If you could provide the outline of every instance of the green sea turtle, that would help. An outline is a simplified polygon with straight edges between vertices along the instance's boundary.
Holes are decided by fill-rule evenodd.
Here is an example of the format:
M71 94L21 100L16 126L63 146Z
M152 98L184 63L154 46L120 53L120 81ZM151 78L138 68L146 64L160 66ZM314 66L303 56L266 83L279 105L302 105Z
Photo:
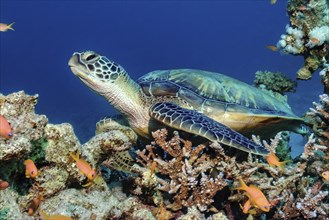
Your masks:
M73 73L91 89L108 100L115 108L125 116L133 130L141 136L150 138L150 132L161 128L160 124L189 133L201 136L209 140L233 147L250 153L261 155L268 155L268 150L245 137L255 133L263 138L273 135L282 130L298 131L303 121L294 114L288 106L269 95L252 86L222 74L199 70L187 69L161 70L151 72L143 76L136 82L132 80L122 66L92 51L81 52L75 52L69 61L69 65Z

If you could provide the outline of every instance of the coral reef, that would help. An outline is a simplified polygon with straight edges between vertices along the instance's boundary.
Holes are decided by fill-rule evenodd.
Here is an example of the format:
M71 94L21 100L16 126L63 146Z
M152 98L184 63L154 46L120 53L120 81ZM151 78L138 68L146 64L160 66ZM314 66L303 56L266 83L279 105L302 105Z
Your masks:
M10 186L0 191L0 219L39 219L39 211L44 210L49 214L64 214L75 219L99 219L103 218L146 219L155 219L150 210L135 197L128 197L116 189L109 189L101 178L86 190L79 185L86 181L86 177L79 172L69 155L72 152L79 152L94 167L104 159L120 159L117 154L124 153L136 142L137 136L130 128L116 123L107 119L98 124L96 136L86 143L81 145L75 134L71 125L67 123L57 125L49 124L46 116L35 114L34 109L38 95L28 96L23 91L5 96L1 94L1 105L0 112L9 122L12 127L14 134L11 139L0 138L0 178L9 182ZM25 179L23 161L29 158L34 160L38 169L38 174L33 180ZM34 207L34 213L27 213L28 208L32 206L34 200L41 204Z
M110 191L106 189L101 191L97 190L92 190L87 193L76 189L68 189L61 192L55 196L43 202L40 206L40 210L46 210L48 214L56 214L60 213L74 218L75 219L118 219L121 217L122 219L151 220L155 220L151 212L147 208L146 206L141 205L137 198L128 198L124 195L116 196Z
M19 199L19 194L13 190L11 190L7 188L6 190L0 190L0 218L1 220L14 219L23 219L24 214L20 212L20 208L18 203L17 202L18 197Z
M321 80L324 86L324 92L325 94L329 94L329 63L328 63L324 65L326 67L320 71Z
M318 215L325 216L326 216L329 210L329 205L324 203L322 205L322 200L326 197L328 196L328 191L320 191L320 187L321 185L322 184L318 183L312 187L308 189L306 194L304 198L298 198L297 201L296 208L302 213L303 217L309 219L314 218L318 218Z
M281 35L281 39L278 41L277 46L279 48L285 53L296 55L302 55L304 58L304 66L299 69L297 73L297 78L305 80L311 78L313 72L320 68L321 69L325 67L328 63L329 57L329 5L327 0L307 0L303 1L295 0L289 0L287 7L287 11L290 18L290 24L286 26L286 34Z
M315 134L318 138L317 139L321 145L329 146L329 97L326 93L321 95L320 96L320 101L319 103L313 102L314 108L310 108L310 110L306 113L305 118L307 123L309 123L312 127L312 129Z
M165 206L175 211L182 209L182 207L190 207L195 206L201 211L209 210L210 206L213 202L213 198L217 192L227 186L227 182L222 178L222 174L219 173L213 177L211 171L220 160L220 158L213 158L205 152L206 146L202 145L192 148L192 142L182 140L176 132L175 136L167 142L167 130L163 129L155 132L153 134L155 141L152 145L148 145L143 151L138 151L137 153L140 158L140 162L146 167L150 167L155 160L157 168L156 172L168 177L166 178L157 179L154 175L147 174L148 170L134 167L135 172L139 173L143 180L136 178L135 182L141 189L137 191L143 191L143 187L150 191L160 183L159 190L166 192L173 196L173 203ZM165 159L155 154L156 147L160 147L171 159Z
M130 153L137 141L137 137L130 128L111 119L101 120L97 125L97 134L84 144L80 144L72 126L66 123L56 125L47 123L47 118L34 113L34 97L20 92L1 97L1 112L10 122L15 135L10 139L0 139L2 154L0 161L0 179L8 181L10 187L0 190L0 219L39 219L40 211L45 211L48 215L57 214L69 216L74 219L205 219L209 220L222 219L261 219L291 219L302 218L325 219L329 212L328 187L322 173L328 170L329 158L328 147L329 96L321 95L320 103L314 103L314 108L307 113L308 122L313 125L314 134L310 136L303 153L283 169L270 166L263 157L242 152L238 155L231 155L216 143L199 143L194 145L192 141L181 138L176 130L173 135L164 129L153 132L154 141L136 151L137 159ZM239 206L246 202L247 197L240 192L233 189L237 187L239 178L243 179L249 187L251 183L261 190L271 205L270 211L265 213L255 206L252 211L245 215ZM281 132L269 143L261 142L259 138L253 138L258 144L262 144L270 151L276 152L281 161L289 159L289 150L287 146L287 133ZM105 167L110 175L98 172L97 177L88 188L82 186L88 178L80 172L75 161L70 157L70 153L77 154L92 167L100 171L100 167ZM33 179L25 179L23 161L31 157L35 161L39 174ZM129 172L113 182L114 172ZM9 153L6 151L5 144L11 146ZM32 126L29 122L32 118L37 123ZM23 146L19 145L23 139L27 144ZM33 212L28 214L28 209L33 207ZM18 117L22 122L17 121ZM20 150L15 150L15 146Z
M328 191L318 189L318 191L312 190L314 201L307 200L307 193L312 185L312 180L309 175L314 176L319 184L319 173L322 169L315 172L307 169L309 161L319 161L323 165L322 158L318 158L316 154L308 158L304 158L299 162L288 165L284 172L263 162L263 158L256 158L250 155L247 161L240 161L235 157L228 156L220 146L211 146L201 145L193 147L189 141L183 141L176 133L171 139L167 141L167 130L160 130L152 134L156 141L138 153L139 161L143 167L136 165L132 168L140 175L134 181L135 186L133 193L144 196L148 195L155 205L164 204L166 208L172 211L172 216L184 207L198 210L203 213L215 213L219 210L224 211L227 216L233 215L233 219L243 218L242 210L238 212L239 208L236 202L244 202L242 194L233 192L230 188L230 182L241 177L249 183L256 184L264 193L273 206L267 217L273 219L275 215L286 219L285 213L294 213L295 217L309 216L309 210L316 210L315 213L319 219L324 219L328 211ZM311 138L304 151L308 149L312 152L326 150L324 146L317 145ZM270 144L264 144L271 151L277 147L281 141L281 135L277 135ZM151 172L151 166L156 161L156 168L152 176ZM259 217L262 213L258 211L253 217ZM165 153L158 152L160 147ZM309 207L301 211L300 207ZM287 201L291 201L288 209Z
M7 139L0 136L0 182L6 182L5 187L0 187L0 219L40 219L40 212L45 211L48 215L59 214L76 219L123 219L132 220L203 219L207 220L224 219L329 219L329 190L328 177L323 174L329 174L329 95L321 94L319 103L313 103L314 107L305 114L306 122L313 126L302 154L292 160L288 143L290 133L284 132L279 133L268 143L253 136L254 141L268 149L276 162L285 168L274 166L268 158L241 152L236 154L217 143L208 143L205 139L182 135L176 131L172 132L165 129L158 130L152 133L154 140L146 145L136 146L138 137L123 118L105 118L96 124L96 135L82 145L76 136L73 128L69 123L49 124L46 116L35 114L34 109L39 95L27 95L22 91L6 95L0 94L0 114L9 122L14 135ZM329 7L328 0L289 0L287 8L291 23L286 26L286 34L282 35L277 45L284 53L304 56L305 64L297 73L298 79L309 79L317 69L323 69L320 73L325 89L324 93L329 93ZM287 102L286 92L295 92L296 82L289 79L279 72L257 71L255 82L255 86L275 97L283 103ZM251 188L256 188L271 205L270 209L263 209L253 203L251 209L246 210L241 204L250 204L251 196L238 190L239 180L243 181ZM38 175L33 178L26 179L24 161L28 159L34 162L38 170ZM92 178L82 171L86 167L93 171ZM69 155L79 155L78 159Z
M287 92L294 92L296 91L297 83L296 81L292 80L282 73L280 72L261 71L257 71L255 74L255 79L253 83L256 87L265 87L265 89L282 94L282 95Z
M7 140L2 138L0 140L0 161L9 160L15 158L21 158L27 155L31 152L32 146L32 141L36 141L42 138L44 132L44 128L48 122L48 120L45 115L38 115L34 113L34 108L37 102L38 95L30 96L21 91L22 92L13 93L7 96L4 96L1 94L0 114L6 118L10 124L12 128L13 132L13 137Z
M296 81L292 80L282 73L280 72L261 71L257 71L255 74L255 79L253 83L253 85L261 90L262 92L266 93L275 98L289 108L288 99L287 95L285 95L285 93L290 92L294 92L296 91L297 83Z

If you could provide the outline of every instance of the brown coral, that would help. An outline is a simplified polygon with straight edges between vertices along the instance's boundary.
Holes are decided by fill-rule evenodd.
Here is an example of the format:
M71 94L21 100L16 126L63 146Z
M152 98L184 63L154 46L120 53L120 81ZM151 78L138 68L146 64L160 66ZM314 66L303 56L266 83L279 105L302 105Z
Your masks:
M210 206L213 202L213 198L217 192L227 186L227 182L223 179L223 175L220 173L216 175L211 175L211 169L215 168L215 164L219 163L219 158L212 158L209 154L205 153L206 145L200 145L194 148L193 149L191 141L182 140L176 132L172 139L168 141L166 139L168 134L166 128L152 133L155 140L151 145L147 146L146 150L136 152L140 158L140 162L146 167L151 167L152 161L156 161L157 165L157 173L161 174L164 178L158 178L157 182L160 183L159 190L167 192L168 194L172 196L173 202L169 205L166 206L173 210L178 210L187 207L196 206L199 210L204 211L208 210ZM168 158L161 157L154 153L154 150L158 145L165 153L169 155Z
M307 112L305 117L307 122L312 125L312 129L315 134L317 137L317 142L321 145L325 146L329 146L329 97L327 94L324 94L320 95L320 101L319 103L313 102L313 104L314 108L309 108L311 109ZM327 153L328 155L329 151L327 148ZM326 149L321 149L324 150Z
M245 198L241 193L231 191L231 196L227 197L229 192L227 186L231 179L235 180L240 177L244 179L247 184L253 184L257 185L270 201L272 205L272 211L266 215L269 218L276 218L289 219L302 216L307 216L307 212L302 215L298 207L310 207L304 198L308 198L308 193L311 188L313 179L309 175L313 176L318 174L322 169L320 169L314 172L307 169L309 156L305 158L301 161L287 166L284 173L278 168L272 168L266 163L260 161L266 161L256 156L249 154L248 159L243 161L238 161L235 157L227 156L221 146L214 143L210 145L199 145L194 148L190 141L182 140L176 131L171 139L167 139L168 133L164 128L153 133L154 141L143 150L136 153L139 155L138 161L144 166L134 165L132 170L139 174L135 181L136 187L134 193L139 196L152 195L153 202L158 206L163 203L167 206L166 207L174 212L181 210L185 207L191 208L193 207L204 213L210 213L226 207L225 211L233 218L241 218L244 214L235 208L234 215L229 211L233 208L226 208L229 207L238 207L236 202L244 202ZM318 217L323 218L326 205L325 198L326 194L320 191L312 190L313 196L318 199L311 204L318 210ZM264 143L267 148L273 152L281 139L280 133L274 139L272 139L270 144ZM310 138L309 145L305 146L305 151L309 151L310 159L318 147L314 143L314 139ZM151 167L155 161L157 165L155 175L152 175ZM259 210L254 216L261 216ZM223 206L218 205L222 198ZM163 196L159 191L165 192ZM255 139L260 144L260 140ZM215 195L220 195L220 199ZM318 201L322 201L321 205Z

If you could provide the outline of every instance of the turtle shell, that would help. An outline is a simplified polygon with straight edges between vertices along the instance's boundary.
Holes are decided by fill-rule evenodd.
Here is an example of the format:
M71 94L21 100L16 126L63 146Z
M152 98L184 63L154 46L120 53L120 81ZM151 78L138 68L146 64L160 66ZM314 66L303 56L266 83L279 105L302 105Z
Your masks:
M143 76L137 81L141 87L146 96L153 97L156 101L160 97L166 97L174 101L183 107L195 110L229 127L246 135L253 133L269 133L270 136L281 130L293 130L303 122L293 113L287 104L280 101L257 88L225 75L213 72L189 69L176 69L174 70L160 70L151 72ZM265 125L270 131L264 132ZM183 100L186 102L177 102L177 100Z

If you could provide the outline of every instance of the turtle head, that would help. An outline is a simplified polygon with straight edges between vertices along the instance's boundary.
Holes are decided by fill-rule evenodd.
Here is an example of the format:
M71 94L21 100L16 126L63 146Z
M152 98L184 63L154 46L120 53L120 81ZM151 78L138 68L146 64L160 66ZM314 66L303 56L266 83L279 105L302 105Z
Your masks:
M90 88L101 95L103 95L112 88L115 89L116 82L122 79L127 77L127 73L121 66L114 62L109 60L104 56L102 56L97 53L93 51L86 51L84 52L75 52L70 59L68 64L70 67L73 73L77 76Z

